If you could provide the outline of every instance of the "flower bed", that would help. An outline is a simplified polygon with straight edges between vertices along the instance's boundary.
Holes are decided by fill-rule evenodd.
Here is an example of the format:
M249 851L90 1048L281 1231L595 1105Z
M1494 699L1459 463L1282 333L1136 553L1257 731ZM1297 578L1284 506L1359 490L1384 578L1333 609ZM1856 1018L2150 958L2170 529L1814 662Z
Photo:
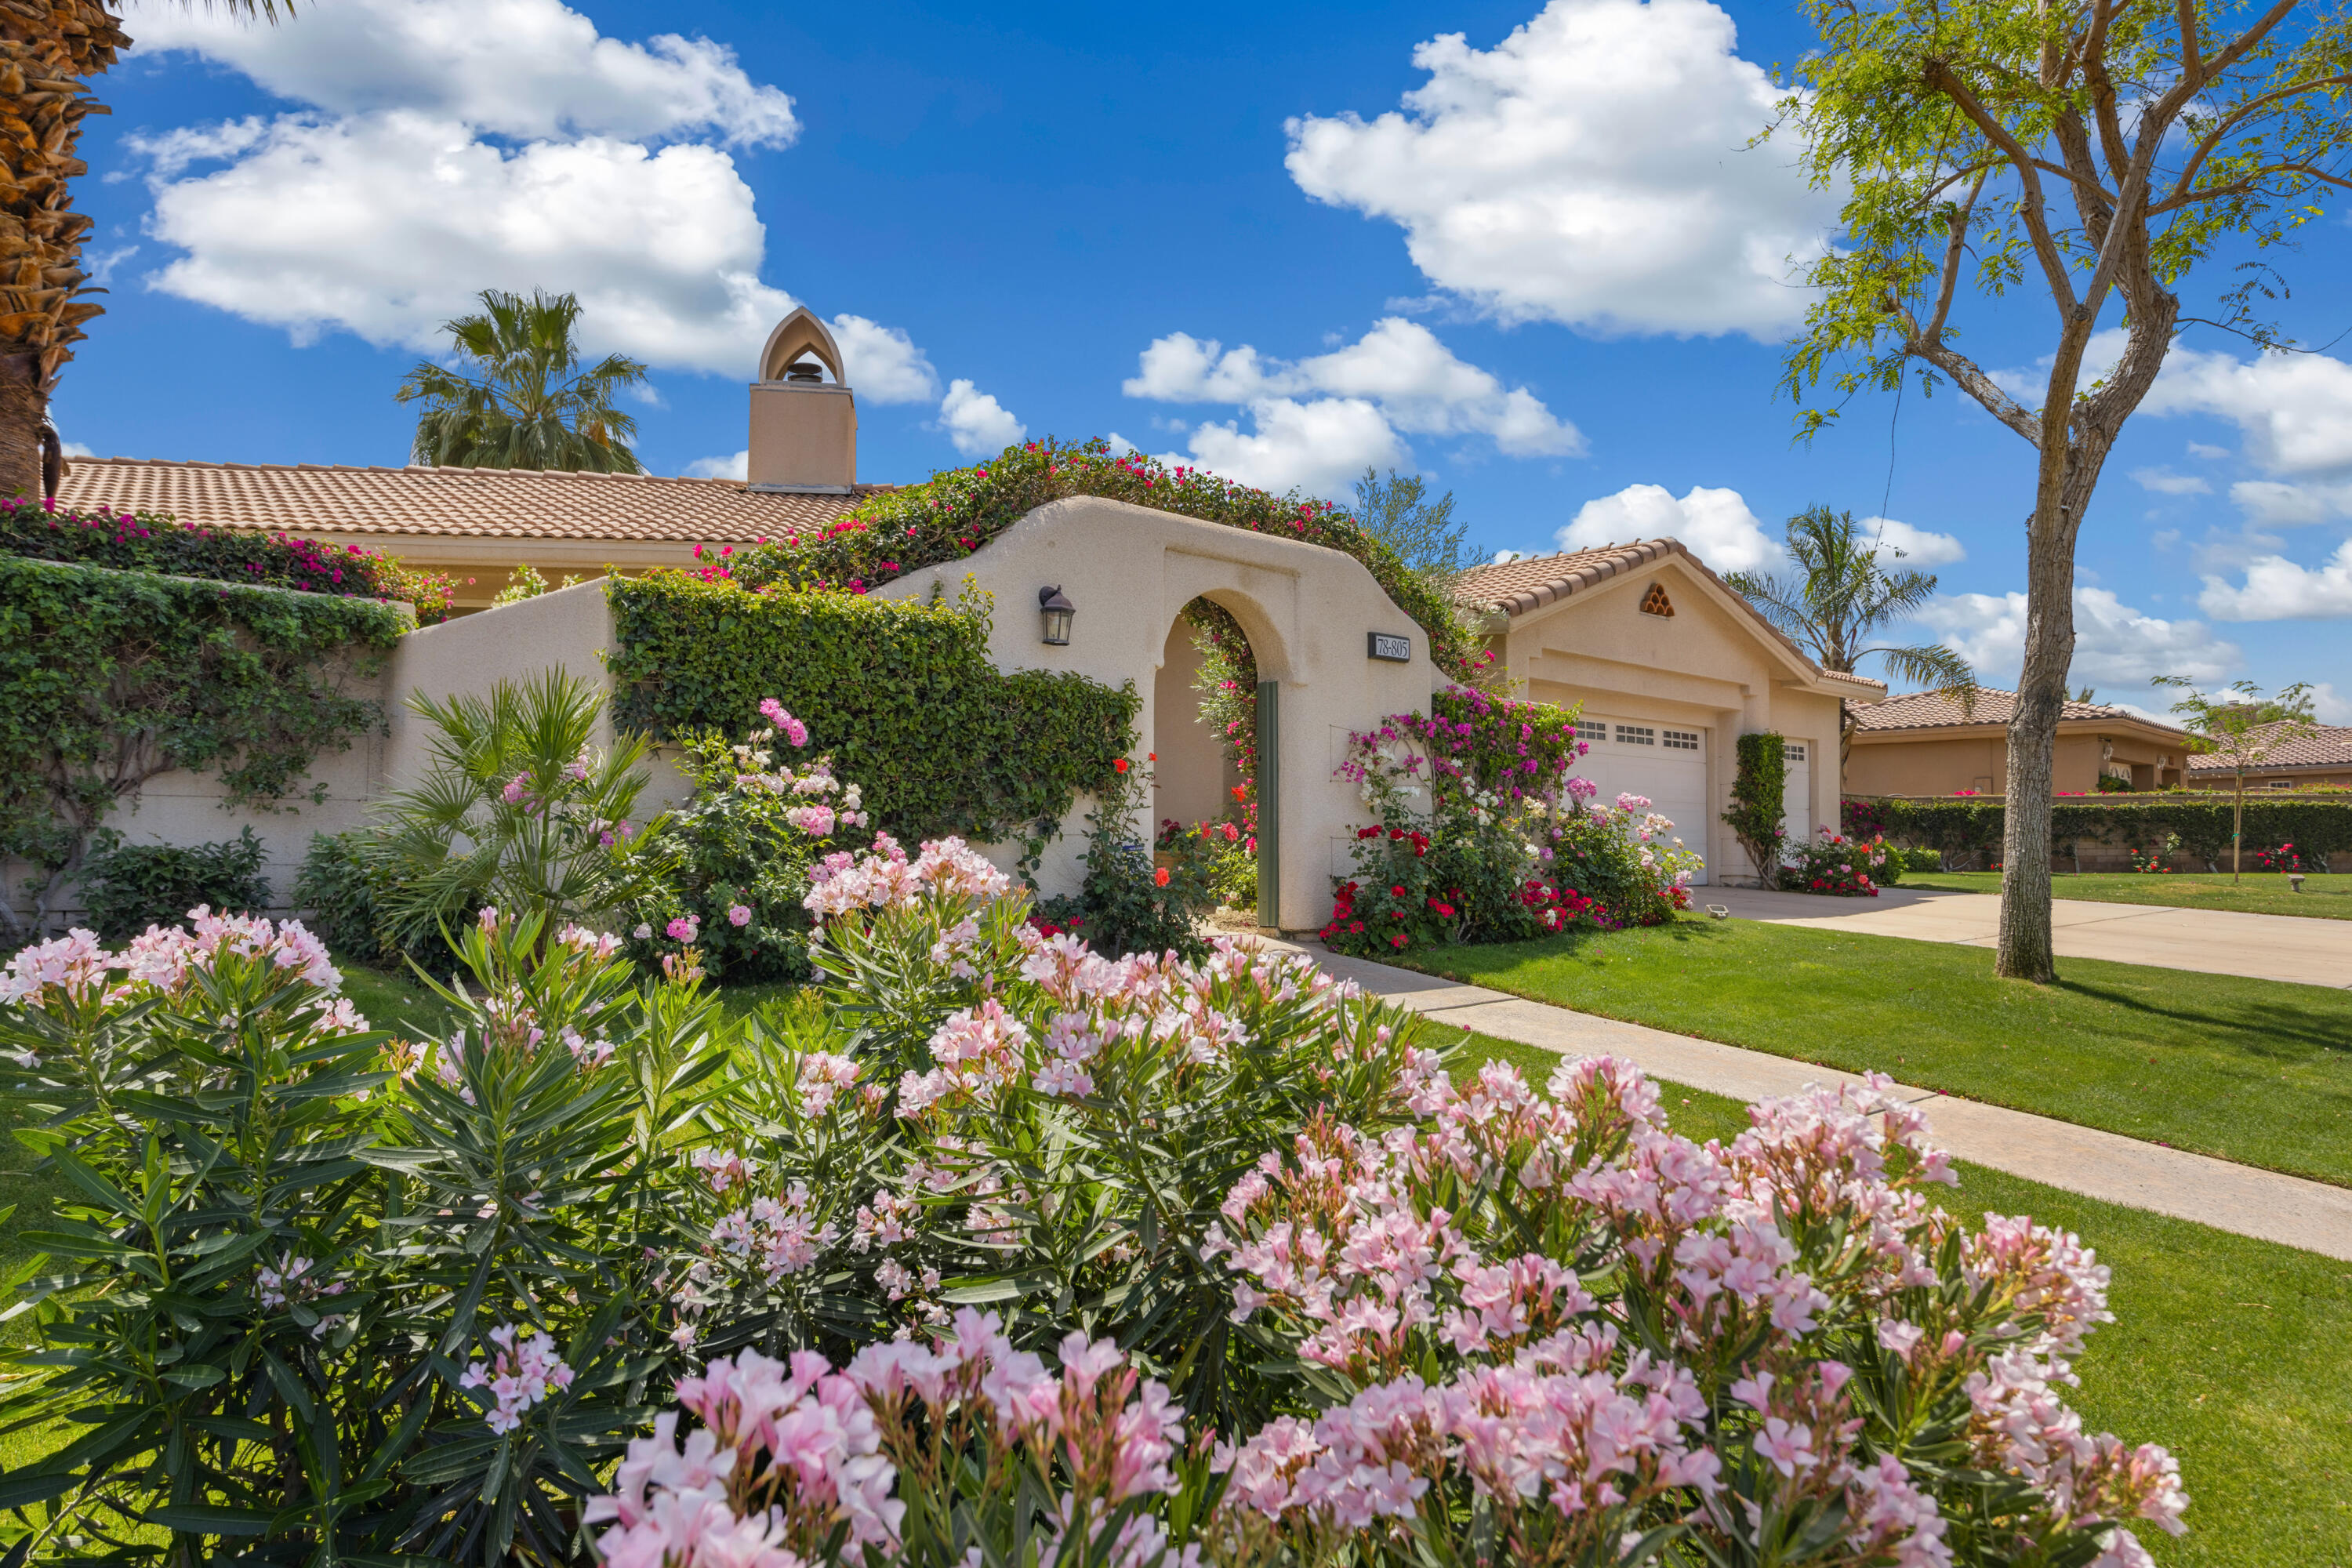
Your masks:
M641 981L609 936L486 911L466 928L453 1037L417 1043L370 1031L301 928L208 915L109 952L85 934L17 954L0 990L10 1089L58 1108L34 1137L77 1187L26 1276L34 1339L0 1415L37 1426L77 1416L75 1441L8 1474L20 1521L44 1541L167 1531L173 1554L584 1561L594 1545L619 1567L982 1563L1612 1562L2144 1564L2129 1524L2176 1528L2183 1500L2168 1455L2084 1432L2059 1395L2105 1307L2106 1271L2070 1237L2010 1218L1972 1234L1933 1204L1951 1169L1882 1079L1768 1103L1729 1147L1674 1136L1640 1074L1607 1058L1565 1063L1541 1092L1500 1064L1456 1085L1414 1016L1354 996L1295 957L1226 942L1200 964L1104 957L1035 931L1002 875L951 840L908 854L887 841L823 861L808 902L822 924L823 1010L730 1020L686 966Z
M446 619L454 599L454 582L446 576L407 567L396 559L354 545L323 544L294 535L203 528L153 514L60 511L26 499L0 500L0 552L346 597L370 598L413 605L420 625Z
M1886 844L1882 837L1861 842L1836 834L1823 825L1811 841L1786 847L1779 885L1783 889L1834 896L1876 897L1881 887L1898 881L1903 870L1902 851Z
M1621 795L1613 809L1593 802L1594 787L1569 772L1582 751L1572 711L1456 689L1433 696L1431 715L1393 715L1374 731L1353 735L1339 775L1356 783L1378 820L1356 831L1355 876L1339 881L1321 941L1338 952L1381 956L1436 943L1519 940L1582 924L1606 929L1660 921L1687 903L1686 886L1698 863L1643 797Z

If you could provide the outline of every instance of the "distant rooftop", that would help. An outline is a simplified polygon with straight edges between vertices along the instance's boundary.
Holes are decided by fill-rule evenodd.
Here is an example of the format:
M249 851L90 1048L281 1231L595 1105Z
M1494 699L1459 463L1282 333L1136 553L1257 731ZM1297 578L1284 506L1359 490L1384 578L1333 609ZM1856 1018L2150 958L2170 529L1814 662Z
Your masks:
M2320 726L2312 735L2283 742L2260 761L2248 763L2249 769L2352 768L2352 726ZM2189 773L2210 776L2236 771L2234 755L2225 751L2191 756ZM2268 726L2256 729L2256 737L2263 736Z
M1980 725L2006 725L2014 716L2017 700L2015 692L1978 686L1970 710L1964 712L1958 694L1933 691L1902 694L1872 703L1855 705L1851 711L1860 732L1871 732ZM2069 700L2063 704L2060 722L2095 721L2142 727L2179 736L2185 748L2188 732L2158 721L2147 719L2119 707Z
M753 490L741 480L512 469L286 464L241 464L114 458L75 458L58 492L63 508L167 513L184 524L316 535L354 534L436 538L568 540L659 543L746 543L821 527L887 485L857 485L846 495Z

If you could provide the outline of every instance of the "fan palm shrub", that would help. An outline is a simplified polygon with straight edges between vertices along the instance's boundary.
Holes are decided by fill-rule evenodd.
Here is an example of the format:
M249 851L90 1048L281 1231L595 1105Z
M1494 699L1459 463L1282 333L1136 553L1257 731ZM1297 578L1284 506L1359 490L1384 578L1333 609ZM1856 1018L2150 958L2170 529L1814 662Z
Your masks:
M497 681L487 697L456 696L440 702L420 692L409 699L410 709L433 727L432 761L423 779L390 798L375 850L388 891L382 913L404 949L435 929L459 925L483 906L539 917L548 939L565 921L604 920L661 895L669 866L660 834L646 835L636 815L649 747L641 736L625 734L607 749L595 747L604 700L594 685L552 668L525 681Z

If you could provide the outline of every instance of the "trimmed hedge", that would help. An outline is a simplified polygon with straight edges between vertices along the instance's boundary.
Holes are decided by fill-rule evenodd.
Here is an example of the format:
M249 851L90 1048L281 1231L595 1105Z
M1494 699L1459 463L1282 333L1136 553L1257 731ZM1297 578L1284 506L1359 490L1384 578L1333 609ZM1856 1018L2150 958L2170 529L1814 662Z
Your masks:
M2051 824L2054 853L2063 856L2069 844L2083 842L2140 849L2159 843L2167 834L2178 835L2182 851L2218 867L2229 855L2233 815L2231 796L2149 795L2071 799L2053 803ZM2005 805L1997 797L1919 799L1878 797L1848 799L1843 804L1845 831L1862 837L1882 831L1895 842L1958 855L1997 856L2003 840ZM2244 809L2245 850L2292 843L2320 868L2334 855L2352 855L2352 799L2274 799L2249 792Z
M1072 496L1096 496L1338 550L1362 563L1381 587L1425 632L1433 662L1450 678L1469 682L1484 670L1482 651L1463 628L1447 595L1333 504L1292 493L1280 498L1186 466L1171 469L1141 454L1111 455L1104 439L1067 445L1050 439L1008 447L1000 456L969 468L937 472L926 482L877 494L824 527L708 559L704 575L729 576L749 587L781 586L863 594L922 567L963 559L1040 506Z
M957 604L933 604L776 588L752 592L733 582L666 571L606 582L619 646L612 658L616 723L664 742L709 729L737 734L752 722L761 699L773 697L811 729L813 753L831 753L839 777L857 783L876 826L906 840L955 833L978 841L1028 840L1033 856L1080 795L1104 784L1133 746L1139 698L1130 684L1117 690L1071 672L998 672L987 658L988 597L970 589Z
M50 876L36 911L44 921L63 880L115 805L156 773L172 768L217 773L230 804L269 804L293 793L320 752L342 748L385 720L381 702L343 693L344 672L362 673L406 630L406 619L387 605L370 600L189 581L152 573L63 564L0 553L0 853L22 857Z
M455 592L451 578L410 568L396 560L354 545L323 544L290 535L185 526L166 515L54 510L37 502L19 499L0 502L0 553L338 596L413 604L420 625L446 619Z
M247 825L236 839L191 846L124 844L108 829L97 835L101 847L88 857L79 877L88 922L103 942L121 944L153 925L178 926L194 907L206 906L220 913L266 913L271 889L264 873L265 847Z

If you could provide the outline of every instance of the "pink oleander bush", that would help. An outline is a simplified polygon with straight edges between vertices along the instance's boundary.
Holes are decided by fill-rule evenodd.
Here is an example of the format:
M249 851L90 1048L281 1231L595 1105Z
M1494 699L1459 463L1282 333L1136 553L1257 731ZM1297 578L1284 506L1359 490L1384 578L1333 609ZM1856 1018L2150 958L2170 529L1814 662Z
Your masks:
M464 926L441 1038L356 1016L327 952L302 927L199 912L112 952L86 932L18 952L0 981L4 1087L44 1111L29 1138L74 1189L15 1283L33 1321L0 1417L37 1427L71 1418L76 1440L4 1476L11 1542L42 1562L152 1540L178 1561L430 1560L729 1568L1394 1564L2137 1565L2134 1530L2177 1529L2184 1500L2169 1457L2084 1430L2063 1401L2085 1336L2105 1319L2106 1272L2073 1237L2004 1217L1972 1232L1933 1203L1950 1165L1878 1082L1769 1102L1729 1146L1673 1135L1641 1075L1608 1058L1567 1062L1540 1093L1500 1064L1456 1083L1419 1018L1351 993L1291 953L1227 941L1197 964L1144 952L1115 960L1036 929L1003 872L952 838L908 851L885 837L810 869L817 997L730 1018L688 959L641 976L616 936L486 908Z

